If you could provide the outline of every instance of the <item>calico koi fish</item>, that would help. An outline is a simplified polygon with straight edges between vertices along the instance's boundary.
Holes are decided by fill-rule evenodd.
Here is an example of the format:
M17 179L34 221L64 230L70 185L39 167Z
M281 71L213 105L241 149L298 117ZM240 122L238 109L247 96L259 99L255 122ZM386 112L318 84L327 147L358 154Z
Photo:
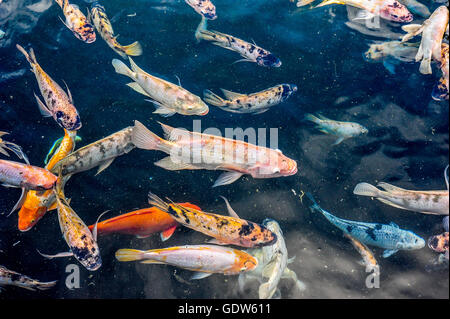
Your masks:
M224 99L209 90L204 90L204 101L209 104L220 107L222 110L235 113L247 113L260 114L266 112L270 107L283 102L286 100L297 91L297 86L292 84L281 84L259 92L250 94L242 94L233 92L223 89L221 89L226 98Z
M448 26L449 20L449 9L445 6L439 6L433 13L422 25L416 24L411 24L403 26L402 28L407 34L402 38L402 42L406 42L411 38L420 34L422 34L421 43L415 59L417 62L421 61L419 71L423 74L432 74L431 63L432 58L437 61L440 62L442 58L442 43L445 31Z
M254 42L253 44L227 34L221 33L217 31L207 30L207 20L202 16L202 20L197 29L195 35L198 42L202 40L211 42L213 44L238 53L244 58L235 62L254 62L261 66L270 67L280 67L282 63L279 58L278 58L270 52L258 46Z
M78 6L74 4L70 4L68 0L55 0L62 9L64 15L66 19L65 23L61 18L61 21L65 24L67 28L72 31L76 38L86 43L92 43L96 40L96 36L94 27L89 23L85 15L81 11Z
M117 42L117 36L114 36L113 28L103 6L102 6L97 2L93 2L90 12L88 16L88 20L92 22L99 33L108 45L111 48L117 53L124 58L128 56L140 56L142 53L142 48L139 42L135 42L129 45L123 46Z
M215 20L217 17L216 13L216 9L214 5L211 1L212 0L185 0L186 3L190 6L199 14L203 17L210 20Z
M235 275L247 271L253 270L257 265L257 260L247 253L236 249L212 245L188 245L144 251L129 249L121 249L117 251L115 255L117 260L122 261L132 261L141 260L141 263L148 264L165 264L197 272L190 279L200 279L205 278L215 273L221 273L225 275Z
M161 240L164 241L168 240L173 234L179 224L171 215L155 207L150 207L125 214L97 223L97 230L99 235L105 235L115 233L134 235L140 238L146 238L157 232L161 232ZM189 207L197 210L201 210L198 206L188 203L181 203L177 205L184 207ZM91 231L95 228L95 224L88 227Z
M410 231L401 229L394 223L387 225L376 223L367 223L342 219L337 217L322 209L315 201L310 193L306 193L307 196L312 202L311 210L320 212L328 221L345 233L351 236L363 244L384 248L383 257L386 258L394 254L399 250L415 250L423 248L425 245L425 240Z
M26 52L24 48L17 44L16 47L25 56L31 67L32 72L35 74L41 93L45 100L45 104L34 94L41 113L44 117L53 117L58 124L63 128L72 131L79 130L82 126L79 114L73 103L71 93L67 87L67 95L59 85L48 76L37 62L33 49L30 49L29 53Z
M184 115L206 115L209 111L208 106L197 96L178 85L169 82L151 75L147 73L136 65L133 60L129 57L131 66L131 70L121 61L115 59L111 62L117 73L130 77L134 82L127 84L131 88L141 94L150 97L150 101L158 108L154 113L166 117L172 116L177 113Z
M27 276L14 271L10 270L5 267L0 265L0 292L2 287L8 285L15 286L29 290L34 291L37 289L40 290L46 290L51 288L55 285L57 281L45 282L41 282L37 280L31 278Z
M224 245L229 244L245 247L256 247L270 245L276 242L277 237L274 233L263 226L240 218L236 215L232 216L226 216L209 213L187 207L184 207L174 203L168 204L151 192L149 194L149 204L169 214L178 222L184 226L214 238L210 242Z
M154 164L168 170L198 169L217 170L226 170L216 181L212 187L230 184L237 180L244 174L248 174L255 178L270 178L293 175L297 173L297 162L283 155L281 151L258 146L238 140L224 138L219 136L205 134L174 128L160 123L168 140L163 139L147 129L141 122L135 120L135 129L133 133L133 142L138 148L150 150L158 150L170 155ZM191 155L198 158L198 162L191 159Z

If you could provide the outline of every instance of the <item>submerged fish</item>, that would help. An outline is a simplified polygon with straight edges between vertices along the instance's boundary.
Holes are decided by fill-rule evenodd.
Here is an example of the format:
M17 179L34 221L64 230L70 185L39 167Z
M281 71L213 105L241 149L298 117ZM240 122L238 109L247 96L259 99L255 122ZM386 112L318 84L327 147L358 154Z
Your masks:
M319 115L317 117L311 114L307 114L304 119L311 121L317 125L317 129L326 134L336 135L338 138L333 145L337 145L346 139L354 137L359 135L368 133L368 129L361 125L357 123L353 122L343 122L331 120L323 116Z
M384 66L391 74L395 74L395 66L400 62L413 62L418 51L419 43L406 43L399 41L388 41L386 42L378 42L371 44L369 49L365 53L365 57L369 62L376 61L382 61Z
M56 184L57 177L47 170L43 168L17 162L2 160L0 160L0 182L2 186L20 188L31 190L44 191L52 188Z
M258 266L253 271L245 273L239 275L239 289L243 293L246 282L250 279L256 279L261 283L258 291L259 299L268 299L277 297L281 297L278 287L280 280L284 278L291 279L293 280L298 290L302 291L306 289L305 284L298 279L296 273L287 267L289 263L293 262L294 258L288 259L288 254L282 230L277 222L272 219L267 219L263 221L263 225L276 234L277 240L272 246L265 246L257 249L253 249L246 251L258 260ZM264 278L268 278L267 282L262 282Z
M185 0L185 2L189 5L199 14L203 17L210 20L213 20L217 18L216 11L216 9L213 3L209 0Z
M54 142L46 156L45 161L44 159L44 164L48 165L49 160L53 157L55 153L58 153L58 151L60 148L60 146L64 139L64 137L61 137ZM82 138L77 135L75 137L75 142L77 142L77 143L82 141ZM75 131L68 132L70 131L64 130L68 133L74 133Z
M64 238L70 250L69 252L50 255L40 253L43 257L50 258L65 257L74 256L88 271L94 271L100 268L102 263L99 248L97 244L97 233L95 227L93 232L91 232L81 219L70 206L66 198L62 189L61 190L62 185L58 184L55 191L57 204L58 218L61 231Z
M362 260L363 265L367 267L377 267L378 263L374 255L370 249L367 246L351 236L345 232L344 236L350 240L355 249L356 249L363 259Z
M35 191L31 190L26 193L22 206L21 205L18 215L18 229L23 232L29 230L44 216L46 212L56 209L56 196L54 190L48 190L41 194ZM73 151L75 147L76 137L76 131L69 131L65 130L65 135L54 151L52 156L46 167L47 170L51 170L61 159L65 157ZM70 175L62 177L62 188L65 184L69 179Z
M383 182L376 185L384 189L384 191L380 190L374 186L367 183L361 183L355 186L353 193L357 195L373 197L386 204L400 209L413 211L425 214L442 215L449 215L449 191L415 191L403 189Z
M440 235L433 236L428 239L428 247L433 250L439 253L443 253L444 257L448 262L449 258L449 233L448 231Z
M23 159L27 164L30 164L28 159L26 155L20 146L14 143L3 140L2 137L3 136L10 133L0 131L0 153L4 155L9 157L7 150L11 151L16 154L16 155L19 159Z
M258 146L239 140L229 139L218 136L192 132L182 129L176 129L161 123L167 140L161 138L147 129L142 123L135 121L135 129L133 133L133 142L138 148L150 150L158 150L170 155L154 164L168 170L198 169L217 170L223 170L227 171L217 179L213 187L230 184L237 180L244 174L248 174L255 178L270 178L293 175L297 173L297 162L283 155L281 151Z
M19 51L24 54L31 67L32 72L35 74L41 93L46 103L45 104L35 95L36 100L38 104L41 113L44 117L48 117L52 116L61 127L70 131L79 130L82 126L79 114L73 103L72 97L70 92L67 87L68 94L54 81L48 76L37 62L33 49L30 49L29 53L26 52L24 48L17 44L16 46Z
M34 291L37 289L40 290L46 290L51 288L55 285L57 281L47 282L41 282L19 273L8 269L5 267L0 265L0 292L2 287L8 285L15 286L29 290Z
M378 247L385 249L383 253L383 257L386 258L394 254L399 250L414 250L423 248L425 245L425 240L410 231L401 229L394 223L392 222L388 225L376 223L367 223L342 219L337 217L322 209L315 201L311 194L307 192L307 196L313 203L310 210L320 212L327 220L345 233L350 235L361 243Z
M179 224L171 215L155 207L150 207L125 214L97 223L97 230L99 235L105 235L115 233L134 235L140 238L145 238L155 233L161 232L161 239L164 241L170 238ZM179 203L180 206L194 208L192 209L201 210L198 206L188 203ZM91 225L88 229L93 230L96 225Z
M126 84L137 92L150 97L150 101L158 108L154 113L159 114L165 117L171 116L177 113L184 115L206 115L209 111L208 106L197 96L178 85L169 82L151 75L147 73L136 65L133 60L129 57L132 71L121 61L114 59L112 63L117 73L130 77L134 82Z
M378 16L384 19L397 22L410 22L413 20L413 16L406 7L396 0L325 0L316 7L320 7L332 4L339 4L352 6L358 8L363 9L358 15L355 19L370 19Z
M439 6L433 13L422 25L416 24L412 24L404 26L401 28L408 33L402 38L402 42L408 41L409 39L422 33L422 37L420 46L416 56L416 62L421 61L419 71L423 74L432 74L431 63L432 58L437 61L440 62L442 58L442 42L444 34L449 22L449 9L445 6Z
M169 204L165 202L153 193L149 193L149 201L150 205L154 206L163 211L168 213L178 222L184 226L214 238L210 242L224 245L229 244L245 247L257 247L274 244L278 237L272 232L263 226L240 218L236 215L232 216L226 216L209 213L187 207L181 206L172 202Z
M131 151L135 146L132 141L132 136L134 128L131 126L102 139L81 148L57 162L51 171L56 173L60 173L64 176L82 172L93 168L99 166L97 173L98 174L111 165L115 158Z
M86 43L91 43L96 40L96 36L94 28L87 20L86 16L81 12L78 6L74 4L70 4L68 0L55 0L62 9L64 15L66 19L65 23L61 18L61 21L72 31L76 38Z
M279 58L278 58L268 51L258 46L254 43L249 43L236 37L215 31L207 30L207 20L203 17L196 31L195 36L198 42L199 41L203 40L211 42L213 44L238 53L245 59L243 59L236 62L244 61L245 62L254 62L261 66L270 67L280 67L282 63Z
M440 63L439 61L439 66L442 73L442 76L438 82L434 87L432 93L432 98L439 101L444 100L449 100L449 45L446 43L442 43L442 57Z
M250 94L244 94L236 93L223 89L221 89L226 98L224 99L209 90L204 90L204 101L209 104L220 107L222 110L235 113L249 113L260 114L267 111L270 107L285 101L293 94L297 91L297 86L292 84L281 84L259 92Z
M413 14L416 14L421 16L425 18L428 18L431 14L427 6L415 0L399 0L399 2L406 6Z
M135 42L129 45L123 46L116 41L118 36L114 36L114 32L111 23L106 14L105 8L98 3L97 1L92 4L91 10L87 19L92 22L99 33L108 45L111 48L117 53L124 58L128 56L140 56L142 53L142 48L139 42Z
M144 251L129 249L121 249L116 252L116 258L120 261L131 261L142 260L141 263L148 264L166 264L197 272L191 279L200 279L205 278L215 273L221 273L225 275L234 275L254 269L257 265L257 260L246 252L231 248L212 245L188 245Z

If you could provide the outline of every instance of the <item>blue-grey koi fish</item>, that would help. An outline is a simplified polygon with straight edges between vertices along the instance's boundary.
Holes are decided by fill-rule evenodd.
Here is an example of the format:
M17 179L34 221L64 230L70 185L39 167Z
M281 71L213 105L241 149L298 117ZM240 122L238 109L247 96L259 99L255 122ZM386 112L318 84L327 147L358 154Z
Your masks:
M350 235L361 243L386 249L385 250L382 257L386 258L394 254L399 250L414 250L423 248L425 245L425 240L412 232L407 230L400 229L396 224L392 222L388 225L376 223L367 223L342 219L339 218L322 209L315 201L310 193L306 193L307 196L314 204L310 207L312 211L317 211L323 214L326 219L346 234Z

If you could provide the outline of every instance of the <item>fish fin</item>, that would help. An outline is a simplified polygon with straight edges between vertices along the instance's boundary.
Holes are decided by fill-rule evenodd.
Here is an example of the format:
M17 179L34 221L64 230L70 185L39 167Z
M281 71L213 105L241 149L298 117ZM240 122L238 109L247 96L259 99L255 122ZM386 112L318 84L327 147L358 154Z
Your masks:
M127 262L125 261L130 261L141 260L144 253L144 251L132 249L120 249L116 251L115 256L118 261Z
M65 84L68 96L70 103L74 104L73 103L73 99L70 91L66 82L63 80L64 84Z
M256 115L261 114L269 110L269 108L264 108L266 109L259 110L255 112L252 113L252 115Z
M154 165L155 165L170 171L179 170L185 170L185 169L189 170L196 169L201 169L198 167L196 167L189 163L177 162L172 161L171 156L168 156L154 163Z
M399 226L393 222L390 222L389 225L395 228L399 228Z
M94 241L97 242L98 230L98 223L101 217L108 212L110 211L108 210L100 214L96 221L95 225L92 232Z
M223 245L227 245L230 243L223 242L215 238L213 238L209 240L206 242L210 244Z
M149 192L148 196L148 200L149 204L154 206L159 209L165 212L168 212L170 207L168 203L167 203L156 195L151 192Z
M132 70L136 73L147 73L139 67L137 65L133 60L131 57L128 57L131 67Z
M149 237L152 235L136 235L136 238L140 239L144 239Z
M112 158L112 159L105 161L101 163L96 174L94 175L96 176L106 169L112 164L115 159L116 158Z
M181 88L182 86L181 81L179 77L180 76L175 75L175 77L176 77L178 81L178 84Z
M405 210L406 208L393 203L385 199L381 198L376 198L376 199L385 204L396 208ZM423 213L425 213L424 211Z
M212 273L200 272L196 272L191 278L191 280L197 280L202 279L208 277L212 275Z
M266 278L270 278L271 274L273 273L274 269L277 265L278 264L274 261L276 260L273 260L267 264L263 269L262 274L262 276Z
M306 6L307 5L315 1L313 0L299 0L296 5L298 7Z
M258 291L259 299L270 299L275 293L276 287L271 291L269 291L270 285L269 281L265 283L261 284Z
M163 262L162 261L152 260L143 260L145 261L141 261L140 263L145 264L167 264Z
M172 236L175 231L177 227L177 225L176 225L167 229L160 233L160 237L162 241L166 241L167 240Z
M445 181L447 188L448 191L449 189L449 175L448 173L449 169L449 165L447 165L444 171L444 175Z
M142 149L151 150L158 150L160 145L163 140L158 136L146 128L143 124L136 120L135 123L132 135L132 141L135 146Z
M398 187L395 186L384 182L381 182L376 185L379 187L380 187L389 192L392 191L397 191L402 192L406 191L405 189Z
M312 114L309 114L309 113L304 116L304 120L307 120L320 125L321 121L319 118Z
M175 113L176 115L176 111L175 111L160 103L156 101L152 100L147 100L155 105L156 109L153 113L156 114L158 114L164 117L169 117L174 115Z
M57 202L55 201L47 210L47 211L51 211L57 209Z
M358 20L366 20L371 19L375 17L375 15L370 12L366 10L361 10L359 11L358 11L355 17L355 18L352 19L353 21Z
M390 74L394 75L396 74L395 69L395 63L393 63L393 60L387 59L386 58L383 62L383 65Z
M7 216L8 217L15 211L21 207L24 203L26 199L26 196L28 191L24 188L22 188L22 192L20 197L16 204L15 205Z
M231 217L239 218L240 220L240 218L237 214L233 209L226 198L223 196L219 196L225 201L227 208L228 212Z
M121 74L127 76L131 78L134 78L134 75L132 70L122 61L117 59L113 59L112 62L112 64L114 68L116 73Z
M345 4L344 1L338 0L326 0L324 1L315 7L316 8L332 4Z
M123 46L122 47L126 55L131 56L139 56L143 53L141 44L137 41L129 45Z
M221 107L226 105L225 100L216 94L209 90L204 90L203 95L204 95L203 100L207 103L212 105Z
M49 255L41 253L39 250L36 251L42 256L49 259L58 258L69 257L73 256L73 252L63 252L53 255Z
M360 183L358 184L357 184L353 191L353 194L357 195L373 197L378 197L380 194L380 190L378 189L374 186L370 184L366 183Z
M296 257L297 256L294 256L292 257L287 260L287 264L289 264L295 261Z
M232 63L232 65L237 63L246 62L255 62L252 60L247 58L243 58L243 59L236 60L236 61Z
M137 82L132 82L127 84L125 84L134 90L135 91L143 95L150 97L150 95L146 92L145 91Z
M236 93L222 88L219 90L221 90L226 98L230 100L238 99L243 98L247 96L246 94Z
M47 117L51 117L52 115L52 114L45 104L40 100L38 96L34 93L34 95L38 104L39 109L42 116Z
M420 33L421 31L420 29L424 26L420 24L407 24L409 25L405 25L401 26L401 29L406 32L409 33L416 35Z
M203 15L201 21L199 24L195 32L195 37L197 41L197 43L200 43L201 39L202 41L201 35L201 31L207 31L207 20Z
M399 251L397 250L385 250L382 255L384 257L382 258L387 258L391 256L397 252Z
M21 46L18 44L16 44L16 48L25 56L27 60L31 65L36 64L37 64L37 62L34 52L35 51L31 48L30 47L29 53ZM34 73L33 69L32 72Z
M67 28L73 32L74 32L70 26L60 17L62 16L58 16L61 21Z
M340 137L331 145L337 145L344 141L346 139L344 137Z
M244 173L238 172L225 172L224 174L223 172L215 182L213 186L212 185L213 188L219 186L227 185L232 183L239 179L243 174Z
M429 58L424 57L420 63L419 72L423 74L432 74L431 61L431 59Z

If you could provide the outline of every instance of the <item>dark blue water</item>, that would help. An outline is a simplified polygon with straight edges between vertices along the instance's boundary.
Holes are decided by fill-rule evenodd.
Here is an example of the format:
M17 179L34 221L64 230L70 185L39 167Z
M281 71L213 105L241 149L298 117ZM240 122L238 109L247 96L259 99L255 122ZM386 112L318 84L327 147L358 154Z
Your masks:
M431 100L431 91L441 73L433 64L433 75L421 75L417 63L404 63L396 66L396 74L390 74L381 64L365 62L363 55L372 41L381 39L362 34L345 26L347 15L346 7L337 5L314 10L299 10L287 0L234 1L214 0L219 18L209 23L210 28L256 43L277 55L284 64L279 68L262 68L253 63L232 63L240 58L238 54L206 43L197 44L193 35L201 17L182 1L108 1L104 3L120 42L126 44L138 40L143 46L143 55L134 59L144 70L176 83L176 75L186 89L201 96L204 89L217 91L221 88L244 93L256 92L281 83L297 84L299 90L292 98L261 115L233 114L211 107L208 115L200 118L177 115L166 119L152 113L155 107L125 85L129 80L115 73L110 61L118 57L97 34L97 42L85 44L75 38L59 19L62 10L55 3L42 12L31 12L23 7L37 1L4 0L0 7L0 28L7 34L0 42L0 130L11 132L7 139L22 146L33 165L41 166L50 146L64 133L52 118L42 118L32 92L38 92L36 80L23 56L15 48L15 43L34 48L39 63L56 82L68 84L83 122L79 135L84 139L78 146L86 145L133 124L138 119L157 134L163 134L156 121L192 130L192 119L200 119L203 128L278 128L278 147L287 156L298 161L299 172L291 177L260 180L245 176L233 184L212 189L212 185L220 173L212 171L166 171L152 164L165 154L136 149L118 159L102 174L95 176L96 170L76 174L68 183L65 191L74 209L87 225L92 224L103 211L110 210L109 217L147 206L147 193L151 191L179 202L191 201L206 211L226 214L225 206L219 195L225 196L241 217L258 223L270 217L279 222L284 233L289 255L297 258L289 266L308 287L304 292L297 291L291 281L282 279L279 286L282 298L449 298L448 268L432 267L438 255L427 247L414 251L401 251L386 260L381 257L382 249L372 248L381 266L380 289L365 288L365 268L358 264L360 257L342 233L321 216L312 214L293 192L310 191L322 207L343 218L368 222L394 223L425 238L443 232L440 217L399 210L369 199L352 195L356 183L385 181L407 189L428 190L445 190L443 171L448 162L448 103ZM187 280L192 273L168 266L120 263L113 257L116 250L122 248L149 249L206 242L205 235L180 227L169 241L162 243L157 234L147 239L137 239L123 234L99 238L103 266L93 274L80 266L81 289L70 290L65 286L67 264L78 264L74 258L46 260L35 249L51 254L67 251L67 246L61 234L56 213L51 211L30 231L22 233L17 228L17 214L0 217L0 264L43 281L60 280L53 290L35 293L13 287L0 294L0 298L257 298L257 283L249 284L243 293L237 290L237 277L218 275L188 283L176 279L173 272ZM332 119L358 122L369 129L369 135L354 138L332 147L335 137L325 135L303 120L304 114L318 112ZM0 188L0 211L8 213L20 195L20 190ZM13 3L20 7L9 15L4 6ZM87 5L82 1L75 1L85 13ZM52 3L42 0L42 8ZM402 33L398 25L392 30ZM438 6L432 2L430 10Z

